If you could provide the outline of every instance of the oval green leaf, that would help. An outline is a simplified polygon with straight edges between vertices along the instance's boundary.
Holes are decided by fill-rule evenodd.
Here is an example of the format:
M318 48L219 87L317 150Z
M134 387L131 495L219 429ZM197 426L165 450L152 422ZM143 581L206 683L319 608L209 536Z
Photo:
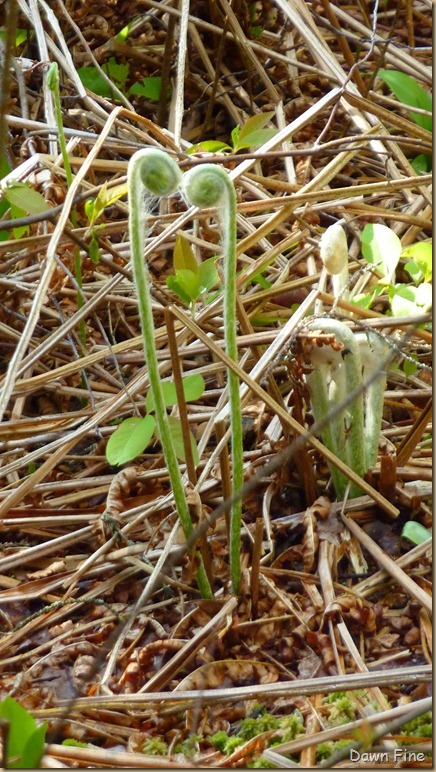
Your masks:
M28 215L37 214L47 211L50 207L42 195L31 187L28 183L23 183L15 180L9 182L4 190L5 197L10 204L22 210Z
M186 402L194 401L200 398L203 394L205 390L205 382L203 378L200 374L194 374L182 378L183 389ZM175 382L165 381L161 383L163 395L166 407L174 406L178 403ZM145 402L147 412L151 412L155 409L153 396L151 390L147 394Z
M0 718L7 720L9 724L5 752L6 768L38 768L40 760L43 754L46 729L46 723L38 727L32 715L14 699L8 696L0 703Z
M429 311L432 305L432 286L428 283L421 283L416 287L412 285L402 284L398 284L391 288L390 294L391 296L391 309L394 316L406 316Z
M114 466L123 464L132 460L142 453L149 443L155 429L155 421L154 417L147 414L144 418L136 417L129 418L123 421L109 439L106 448L106 457L110 465Z
M200 293L206 292L213 288L219 281L219 275L216 268L216 262L215 258L209 258L201 263L199 267L199 289Z
M170 425L171 434L176 454L179 459L186 462L186 457L183 436L184 438L182 425L180 420L173 416L168 416L168 420ZM191 449L195 466L198 466L199 462L199 456L196 441L191 431L189 434Z

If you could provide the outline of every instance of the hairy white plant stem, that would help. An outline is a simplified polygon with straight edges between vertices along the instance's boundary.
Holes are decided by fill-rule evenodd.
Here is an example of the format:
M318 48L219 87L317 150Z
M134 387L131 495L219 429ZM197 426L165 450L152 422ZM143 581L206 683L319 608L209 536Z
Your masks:
M362 376L364 383L370 380L370 385L365 387L364 396L365 430L364 444L365 448L365 464L367 469L376 464L379 443L383 411L384 393L386 387L388 355L391 350L388 344L374 331L369 330L355 335L360 351L363 370Z
M144 258L144 196L146 192L155 197L167 196L176 191L180 184L182 176L177 164L161 150L148 148L139 151L132 156L128 166L129 228L132 266L137 293L145 357L147 365L151 392L154 400L156 421L159 436L162 446L178 515L187 540L192 533L193 526L170 428L162 389L155 343L155 334L148 272ZM213 597L203 564L200 558L197 574L199 589L204 597Z
M188 203L200 207L217 206L222 235L222 245L224 257L224 328L226 352L233 361L238 362L238 355L236 325L236 244L237 240L236 227L237 206L235 189L233 183L223 168L212 164L205 164L189 170L183 177L182 190ZM240 386L238 376L228 368L228 381L231 429L232 489L233 495L243 487L243 477L242 415L240 397ZM234 593L238 592L241 575L240 552L240 537L242 502L239 500L231 506L230 520L229 548L232 586Z
M342 343L344 347L341 352L332 352L327 364L314 362L314 372L308 377L312 379L311 388L311 398L314 415L317 422L323 419L332 407L342 402L345 394L358 390L362 382L362 363L358 344L353 333L345 324L333 318L314 318L305 329L334 334L338 342ZM324 443L362 478L366 470L364 444L364 411L363 398L360 393L346 412L342 411L332 420L327 428L322 434ZM338 498L342 498L348 484L347 477L330 469ZM330 383L331 391L328 395L329 384L325 382L326 375L331 381L335 376L340 379L336 388ZM350 489L350 497L361 495L361 490L353 483ZM339 376L339 369L343 370Z

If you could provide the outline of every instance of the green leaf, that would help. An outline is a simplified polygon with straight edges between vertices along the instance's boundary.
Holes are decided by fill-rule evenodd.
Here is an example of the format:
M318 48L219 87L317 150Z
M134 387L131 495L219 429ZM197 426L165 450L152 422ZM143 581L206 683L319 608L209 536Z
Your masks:
M108 190L107 185L107 181L105 181L95 199L88 199L85 204L85 210L91 226L92 226L104 210L106 208L127 194L127 184L122 184L112 187Z
M11 697L6 697L0 704L0 717L9 722L9 729L6 744L6 768L39 768L39 763L44 751L46 723L38 727L34 718L30 713Z
M24 29L16 29L15 34L15 43L16 47L18 47L27 41L33 34L33 33L28 30Z
M127 38L134 23L138 18L138 16L135 16L130 22L119 31L115 37L115 39L124 42Z
M397 265L402 251L402 246L399 238L391 229L384 225L380 224L367 224L363 230L361 238L362 246L362 253L367 262L375 266L381 276L384 283L390 283L394 280L395 270Z
M216 259L212 257L202 262L199 266L199 292L201 293L206 292L213 288L219 281L219 275L216 268Z
M411 354L408 358L403 360L402 365L403 372L404 372L407 378L415 374L418 369L418 365L410 361L410 356L418 362L416 355Z
M228 151L232 151L232 147L229 145L223 142L212 140L201 142L192 146L185 151L188 154L192 154L196 152L208 152L212 153L217 152L224 150Z
M166 278L166 284L169 289L176 294L185 305L189 307L192 301L189 295L184 291L183 287L179 284L175 275L171 275Z
M412 542L416 545L423 543L432 537L430 533L422 524L414 521L407 521L402 529L401 536L407 539Z
M353 297L351 303L363 308L369 309L372 305L375 299L379 296L385 291L385 287L382 285L375 285L370 293L366 294L360 294Z
M21 29L17 28L15 31L15 48L17 48L24 43L31 37L32 33L25 29ZM7 33L4 28L0 28L0 40L6 42L7 38Z
M42 724L44 725L38 727L29 737L26 742L22 753L21 762L10 766L21 769L26 768L33 769L38 768L41 759L44 753L45 740L47 727L47 723Z
M205 390L205 383L203 377L199 374L193 374L182 378L182 382L184 395L187 402L191 402L200 398L203 394ZM176 387L174 382L163 381L161 385L166 407L171 407L178 404ZM155 409L153 396L151 391L148 391L145 402L147 412L151 412Z
M273 116L275 114L274 111L269 111L264 113L258 114L250 117L241 128L239 136L239 140L245 139L247 135L251 134L254 131L264 128Z
M183 430L181 422L179 419L173 416L168 416L168 422L169 420L171 434L176 454L179 459L183 461L186 461L185 449L183 439ZM196 442L192 432L189 432L190 441L194 463L197 467L199 463L199 456Z
M405 264L405 268L411 277L416 283L423 279L426 281L431 281L432 277L432 242L418 242L404 249L401 256L404 257L410 257L411 261Z
M184 269L176 271L175 276L177 284L189 299L189 304L196 301L199 297L200 293L199 284L199 278L198 273L195 273L187 269Z
M391 299L391 309L394 316L408 316L430 310L432 303L432 286L428 283L422 283L417 286L406 284L397 284L389 288L389 292Z
M101 252L99 246L98 238L95 232L93 231L91 236L91 240L89 246L89 255L93 263L97 265L100 261L101 257Z
M411 163L411 165L415 172L417 174L430 172L432 168L432 156L425 154L420 154L415 157Z
M177 237L173 255L173 264L175 272L186 269L197 275L199 272L199 266L190 243L185 237L180 234Z
M95 66L85 66L77 69L77 73L84 87L96 94L105 98L110 98L112 94L112 89L97 69Z
M91 225L93 225L95 220L95 199L91 198L90 198L85 201L84 207L85 213L87 217L90 224Z
M130 64L118 63L114 57L111 57L102 67L108 76L120 89L124 91L126 83L130 68Z
M9 182L3 190L5 197L10 204L21 209L26 215L38 214L46 211L51 208L42 195L28 184L13 180Z
M246 136L244 140L239 139L239 140L235 149L235 153L243 149L252 148L258 148L269 140L273 138L277 133L276 129L270 128L272 129L263 129L253 132Z
M272 286L270 282L263 277L263 268L262 270L255 274L251 277L251 280L253 284L258 284L264 289L268 289Z
M161 95L162 85L162 78L158 75L153 77L144 77L141 82L134 83L129 90L128 94L138 95L139 96L156 101L159 101Z
M240 133L241 132L241 128L238 124L231 132L231 141L234 149L237 147Z
M430 94L422 88L416 80L402 72L394 70L380 70L378 74L381 79L386 83L393 92L399 101L405 105L409 105L432 112L432 98ZM415 113L410 111L411 118L415 121L416 124L431 132L432 130L432 117Z
M27 213L22 208L11 205L10 208L10 215L12 220L16 219L26 217ZM13 234L15 239L19 239L26 235L30 232L30 226L21 226L19 227L13 228Z
M9 163L4 153L0 154L0 179L2 179L6 176L11 172L11 168Z
M57 62L52 62L46 74L46 83L49 89L53 91L57 88L59 88L59 68Z
M277 129L267 129L263 128L270 120L274 114L274 110L268 112L253 116L247 120L243 127L241 127L238 133L234 135L235 129L232 133L232 139L235 152L245 148L258 147L273 137L277 134Z
M120 465L132 460L142 453L149 444L155 428L155 421L154 417L147 414L144 418L138 417L134 417L124 420L116 430L110 437L106 447L106 458L111 466Z

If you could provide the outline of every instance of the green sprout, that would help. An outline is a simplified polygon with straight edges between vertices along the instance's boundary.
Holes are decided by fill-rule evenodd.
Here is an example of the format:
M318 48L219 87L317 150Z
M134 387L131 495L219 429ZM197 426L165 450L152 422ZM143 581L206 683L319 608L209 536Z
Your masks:
M106 447L106 458L111 465L121 465L132 460L142 453L149 444L153 434L158 434L156 428L155 407L152 392L149 390L145 402L147 413L145 417L135 416L124 420L110 437ZM182 379L183 389L186 401L192 401L200 398L204 392L205 388L204 380L200 374L193 374ZM178 458L184 461L186 460L182 425L180 420L174 416L168 416L175 450ZM161 385L166 407L177 405L177 396L175 384L164 381ZM199 462L197 444L191 432L190 441L193 459L196 466Z

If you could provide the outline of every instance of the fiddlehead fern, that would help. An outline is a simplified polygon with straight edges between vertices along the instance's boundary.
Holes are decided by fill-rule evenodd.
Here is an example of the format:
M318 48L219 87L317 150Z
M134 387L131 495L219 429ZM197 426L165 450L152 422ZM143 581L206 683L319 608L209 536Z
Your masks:
M145 149L133 154L128 166L129 226L132 266L138 297L138 301L145 357L148 370L150 386L154 402L157 427L163 450L178 514L186 537L190 536L193 530L193 526L170 429L162 390L155 344L153 315L148 273L143 256L144 248L144 194L148 193L155 197L168 196L179 187L182 176L177 164L162 151L155 149ZM199 589L204 597L213 597L203 564L200 557L197 578Z
M181 188L186 201L190 204L203 208L212 206L217 207L221 230L221 236L224 259L224 326L226 350L230 358L236 362L238 358L236 324L236 217L237 213L236 194L233 183L223 168L213 164L205 164L193 168L184 175ZM228 368L228 378L231 426L232 489L233 493L242 487L243 477L242 420L238 376ZM231 573L233 591L238 592L241 574L240 559L240 538L242 503L239 501L232 505L230 516L229 548Z

